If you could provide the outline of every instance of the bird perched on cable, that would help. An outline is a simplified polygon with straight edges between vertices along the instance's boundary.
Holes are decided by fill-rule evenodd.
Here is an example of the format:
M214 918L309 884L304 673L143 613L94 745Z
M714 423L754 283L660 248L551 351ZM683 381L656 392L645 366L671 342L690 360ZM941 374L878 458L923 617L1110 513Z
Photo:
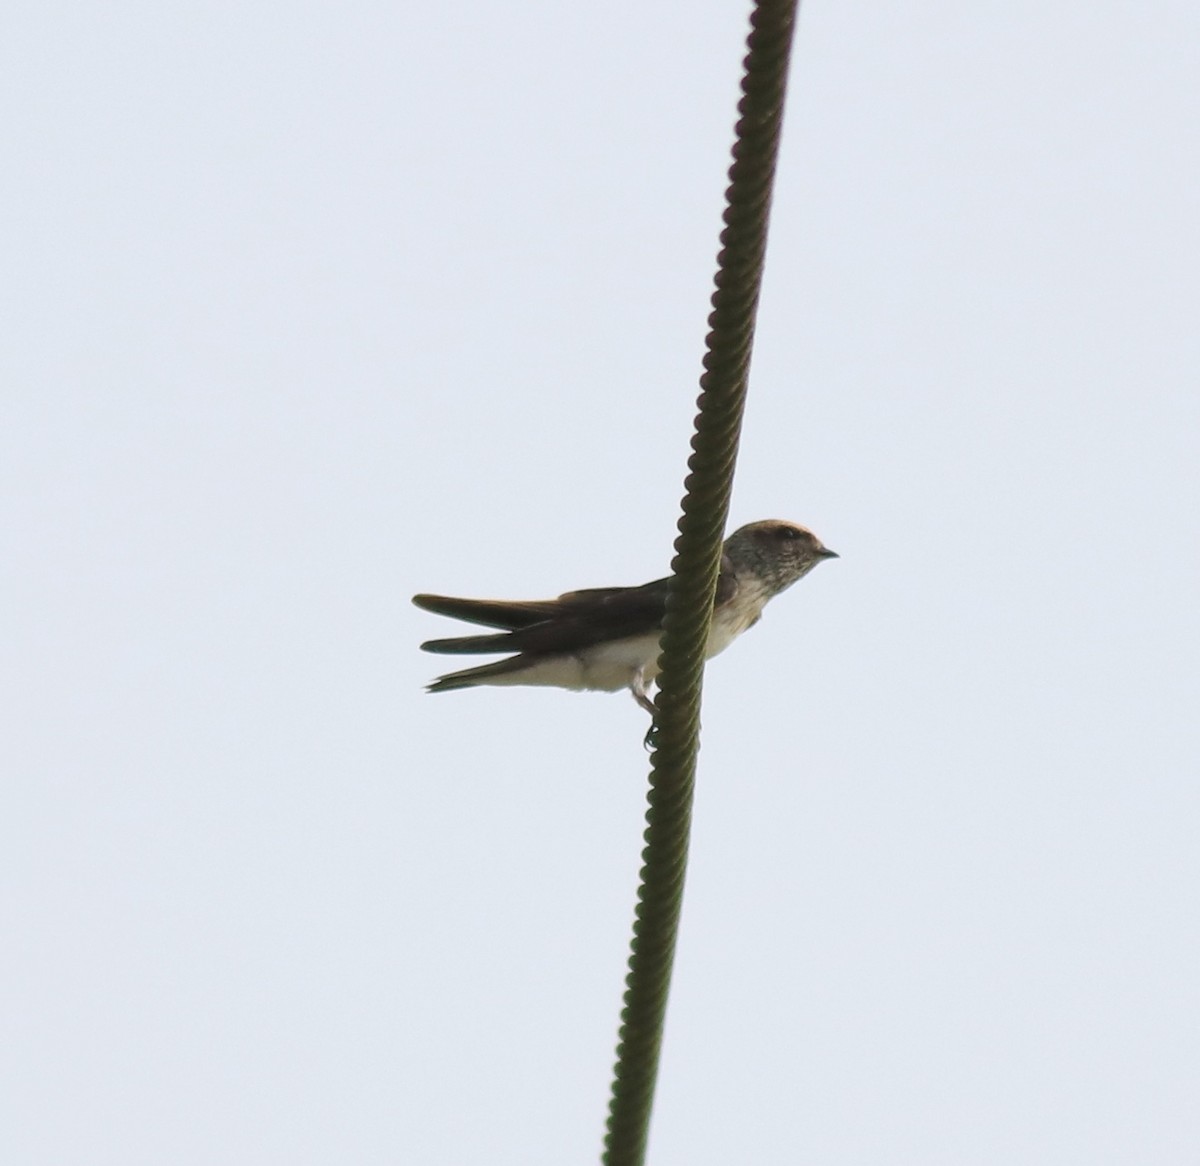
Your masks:
M427 641L422 650L445 655L507 653L506 659L441 676L427 687L433 693L485 685L527 685L606 691L628 688L639 704L653 715L656 709L647 692L657 675L659 647L669 582L666 578L640 586L583 590L540 601L477 600L418 594L412 600L421 609L503 631L497 633ZM780 520L763 520L739 528L724 543L706 655L711 659L760 619L766 603L812 570L820 561L839 557L806 528Z

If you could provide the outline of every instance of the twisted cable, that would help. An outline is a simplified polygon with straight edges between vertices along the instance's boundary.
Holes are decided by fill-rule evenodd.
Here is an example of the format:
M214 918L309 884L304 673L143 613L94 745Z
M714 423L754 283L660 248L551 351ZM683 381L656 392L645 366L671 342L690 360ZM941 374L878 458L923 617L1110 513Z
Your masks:
M703 667L738 448L763 267L788 68L798 0L759 0L752 13L726 200L698 406L662 637L645 840L603 1159L606 1166L641 1166L644 1160L685 877L698 740Z

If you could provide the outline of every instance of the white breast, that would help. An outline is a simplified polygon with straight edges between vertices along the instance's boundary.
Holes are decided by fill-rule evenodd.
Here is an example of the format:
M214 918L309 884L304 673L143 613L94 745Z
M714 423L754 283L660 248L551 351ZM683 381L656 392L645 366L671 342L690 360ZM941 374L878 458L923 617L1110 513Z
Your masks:
M715 611L710 631L707 649L707 658L711 659L729 646L735 638L750 627L757 623L770 596L766 590L751 583L743 582L734 602L720 607Z

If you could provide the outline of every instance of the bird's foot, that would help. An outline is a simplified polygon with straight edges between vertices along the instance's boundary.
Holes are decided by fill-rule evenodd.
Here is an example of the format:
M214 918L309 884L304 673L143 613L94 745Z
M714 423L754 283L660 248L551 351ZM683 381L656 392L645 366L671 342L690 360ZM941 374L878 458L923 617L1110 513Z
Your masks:
M653 717L658 712L654 702L649 696L642 669L638 668L634 673L630 683L629 688L636 702Z

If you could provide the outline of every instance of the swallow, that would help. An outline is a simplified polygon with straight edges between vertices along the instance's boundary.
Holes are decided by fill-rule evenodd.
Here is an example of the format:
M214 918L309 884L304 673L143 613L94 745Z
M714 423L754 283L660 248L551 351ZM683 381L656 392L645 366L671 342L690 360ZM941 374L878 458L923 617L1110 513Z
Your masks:
M670 579L660 579L643 585L571 591L553 599L526 601L471 599L419 594L412 599L420 609L501 631L492 633L426 641L420 648L441 655L506 654L505 659L440 676L427 687L428 692L443 692L480 686L550 686L579 691L630 691L639 705L653 715L657 711L647 691L658 675L658 655ZM714 600L706 657L711 659L760 619L765 605L825 560L839 557L805 527L781 520L765 520L742 526L725 540Z

